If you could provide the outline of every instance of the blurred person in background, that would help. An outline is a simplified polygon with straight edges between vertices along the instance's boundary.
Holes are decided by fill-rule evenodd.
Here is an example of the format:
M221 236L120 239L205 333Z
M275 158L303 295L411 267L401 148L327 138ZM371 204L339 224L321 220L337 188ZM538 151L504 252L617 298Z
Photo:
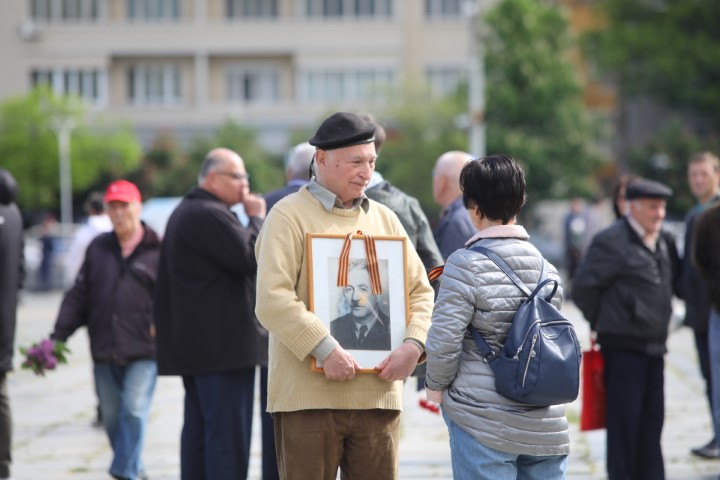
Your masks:
M15 201L17 194L17 185L13 176L6 169L0 169L0 480L7 480L11 477L12 445L12 419L7 386L7 373L13 369L13 362L18 294L23 285L25 277L24 262L24 237L22 217Z
M432 189L434 201L443 208L438 225L434 232L434 236L442 256L445 260L456 250L464 247L466 243L477 231L462 203L462 193L459 180L461 172L466 163L472 159L471 154L460 151L450 151L441 155L438 159L433 170Z
M613 211L617 220L624 217L626 213L626 189L628 184L639 177L635 176L637 175L627 174L625 175L621 175L618 180L613 189L613 196L612 194L613 202Z
M435 241L430 224L418 200L398 188L385 179L376 169L365 191L366 196L390 208L397 216L406 232L412 246L418 254L427 271L442 264L444 260ZM374 140L376 152L379 156L387 135L384 127L378 123L372 115L367 113L360 116L367 121L376 125ZM417 379L418 402L421 407L427 408L424 384L425 378L425 363L417 366L413 374Z
M91 192L85 201L84 208L87 214L87 219L75 232L71 243L65 256L64 264L65 268L65 285L70 286L74 283L75 279L84 259L86 249L92 239L101 233L107 232L112 230L112 224L109 217L105 211L102 192Z
M573 198L570 203L570 210L566 215L564 221L564 242L565 254L567 265L567 275L568 281L571 281L580 262L583 253L582 249L587 224L585 212L586 208L584 201L580 198Z
M180 459L182 480L245 480L249 469L256 366L267 366L268 350L267 331L259 324L255 315L257 265L254 248L266 211L265 199L251 193L248 175L240 154L225 148L210 150L202 162L198 176L198 186L190 191L172 213L167 223L159 268L155 307L157 326L158 367L160 375L181 375L185 391L183 426L181 436ZM241 202L250 220L244 228L230 207ZM263 446L272 445L273 431L263 428ZM263 478L277 478L277 466L273 471L263 472Z
M41 225L41 234L40 238L41 248L41 259L38 271L38 290L43 291L47 291L53 288L54 264L56 249L57 231L56 233L57 219L52 213L48 212L43 217Z
M155 331L153 315L153 296L160 251L160 241L158 235L140 220L143 200L135 184L119 179L108 186L103 198L113 227L112 231L100 234L92 240L86 250L84 261L73 285L64 295L51 339L65 342L79 327L86 326L89 336L96 390L100 403L102 418L113 452L113 457L109 472L113 478L124 480L146 479L142 461L142 453L151 403L156 384L157 370L155 359Z
M443 263L443 258L436 243L428 220L417 199L409 195L389 182L376 170L373 175L365 192L368 198L377 201L391 209L397 215L407 234L412 246L420 257L427 271ZM377 123L372 115L364 113L363 118L376 125L375 139L374 141L376 152L379 156L386 137L385 129Z
M304 142L293 147L287 155L286 174L287 182L286 186L268 193L264 195L268 211L280 200L290 194L298 191L300 187L308 183L310 179L309 172L310 165L316 149L308 143Z
M711 413L711 417L720 419L720 396L717 401L713 401L713 370L717 370L720 377L720 348L717 355L711 355L712 343L720 345L720 325L713 337L709 337L710 300L705 279L700 273L693 262L692 248L695 237L695 221L704 210L720 201L720 162L717 156L709 152L702 152L692 156L688 165L688 183L697 203L685 216L685 250L682 261L682 267L678 290L679 297L685 301L685 315L684 324L693 330L701 373L705 381L707 395ZM714 436L706 445L691 449L691 453L702 458L720 459L720 446L717 440L720 436L720 422L715 422ZM715 247L720 251L720 243Z
M673 190L662 184L644 179L635 179L626 186L626 215L595 236L575 275L572 292L573 300L597 335L605 365L604 379L607 402L606 466L609 480L644 479L665 479L661 437L664 420L664 356L667 352L666 342L672 310L672 300L679 272L679 260L673 235L661 229L666 213L666 202Z
M696 225L693 245L685 247L692 253L694 262L705 283L707 296L710 302L709 333L709 355L711 359L710 367L712 391L712 413L715 432L720 431L720 369L717 364L720 360L720 315L720 247L720 202L716 202L702 212L698 214L695 221Z

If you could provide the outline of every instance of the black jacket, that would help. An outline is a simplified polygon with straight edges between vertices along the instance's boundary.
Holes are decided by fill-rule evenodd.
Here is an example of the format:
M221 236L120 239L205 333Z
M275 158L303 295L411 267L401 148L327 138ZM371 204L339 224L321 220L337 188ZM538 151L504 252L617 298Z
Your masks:
M155 356L153 308L153 291L156 278L160 247L159 236L144 223L144 237L128 258L122 258L120 245L114 232L101 233L87 247L85 258L74 284L65 294L51 338L65 341L81 326L87 325L92 357L95 363L116 363L122 365L134 360L151 359Z
M694 259L698 269L705 279L708 288L707 292L709 300L716 310L720 313L720 203L717 203L698 216L695 231L695 242L691 249L694 253Z
M12 370L12 361L14 349L18 292L22 285L25 277L23 254L24 237L22 219L19 209L14 202L17 190L14 178L6 171L0 169L0 373Z
M223 372L258 365L267 365L267 332L258 322L254 313L257 264L254 251L255 242L263 220L251 216L248 228L244 228L229 208L216 197L203 189L195 188L187 195L170 216L163 241L155 300L155 309L157 326L158 372L164 375L188 375Z
M603 346L636 351L651 355L661 355L667 352L665 346L672 309L671 303L678 271L679 260L673 237L668 232L661 232L656 252L650 251L631 227L626 218L622 218L595 236L573 280L572 298L598 335L598 342Z
M365 191L367 197L388 207L397 215L411 242L418 254L426 269L429 270L444 263L443 258L436 243L428 221L417 199L408 195L387 181L383 181Z
M685 220L686 228L684 244L685 250L681 265L681 272L678 284L678 296L685 300L686 312L684 323L695 331L701 333L708 332L710 306L710 300L708 296L707 288L703 288L705 281L693 262L693 255L692 250L695 240L695 227L697 219L702 212L701 208L696 207L688 213ZM720 196L716 196L711 200L712 204L720 203Z

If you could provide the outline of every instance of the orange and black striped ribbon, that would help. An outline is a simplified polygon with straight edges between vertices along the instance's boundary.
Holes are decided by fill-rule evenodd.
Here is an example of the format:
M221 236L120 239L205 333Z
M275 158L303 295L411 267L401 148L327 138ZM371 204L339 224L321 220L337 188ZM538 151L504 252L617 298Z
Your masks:
M366 235L361 231L357 231L357 234L363 236L365 243L368 269L371 283L372 293L377 295L382 293L382 289L376 252L374 238L370 235ZM337 285L342 287L347 286L347 282L349 265L349 258L353 234L355 233L351 232L346 236L340 256L337 281Z
M442 274L444 269L444 265L440 265L431 269L428 273L428 278L430 282L432 282L438 279Z

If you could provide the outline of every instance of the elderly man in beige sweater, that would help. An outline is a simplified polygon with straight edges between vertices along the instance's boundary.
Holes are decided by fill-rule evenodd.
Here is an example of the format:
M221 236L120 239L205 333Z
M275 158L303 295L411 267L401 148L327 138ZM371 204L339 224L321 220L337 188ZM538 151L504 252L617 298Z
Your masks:
M338 467L344 479L397 479L400 412L402 407L402 381L408 377L424 354L424 347L433 304L433 292L420 259L412 248L406 248L406 265L408 318L402 338L374 368L374 373L359 373L359 362L332 337L328 325L310 310L309 261L306 233L345 235L359 231L376 236L407 236L397 216L384 206L367 198L363 193L374 171L376 156L373 141L375 126L353 113L338 112L327 118L310 141L315 148L315 176L308 185L277 203L267 218L257 240L258 276L256 311L259 321L270 331L268 409L274 415L279 472L283 479L336 479ZM314 361L322 362L323 372L313 371Z

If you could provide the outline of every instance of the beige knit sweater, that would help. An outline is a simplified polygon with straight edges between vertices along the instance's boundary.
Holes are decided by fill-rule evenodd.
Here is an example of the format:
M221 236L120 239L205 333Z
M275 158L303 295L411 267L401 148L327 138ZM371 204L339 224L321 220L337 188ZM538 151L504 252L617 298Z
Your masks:
M330 213L322 207L318 200L303 186L298 193L287 197L274 206L265 221L256 243L258 265L256 313L259 320L270 332L269 353L268 412L314 409L383 409L402 410L402 381L388 382L380 379L377 374L357 374L353 380L341 382L328 380L322 373L312 371L310 353L329 333L328 328L309 310L308 259L306 252L306 233L345 234L359 230L374 235L406 236L397 216L384 206L371 200L367 214L360 208L349 210L336 208ZM433 291L428 282L422 262L411 246L406 249L406 273L408 281L410 319L405 336L425 343L433 306Z

